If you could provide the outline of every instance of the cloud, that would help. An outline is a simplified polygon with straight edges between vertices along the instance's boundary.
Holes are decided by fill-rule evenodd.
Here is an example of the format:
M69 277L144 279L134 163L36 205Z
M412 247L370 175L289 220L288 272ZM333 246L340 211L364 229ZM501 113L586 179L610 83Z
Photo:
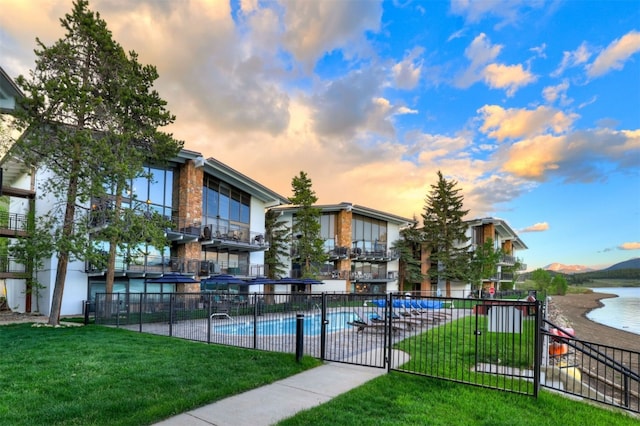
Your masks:
M522 65L514 65L510 66L499 64L489 64L484 71L484 79L490 88L506 89L506 94L510 97L514 95L517 90L521 87L529 84L536 80L535 76L528 71L523 69Z
M621 250L640 250L640 242L626 242L617 247Z
M560 134L570 130L572 123L579 117L574 114L566 114L561 111L545 106L541 106L533 110L512 108L510 109L505 109L497 105L486 105L478 109L479 117L482 123L479 130L487 135L500 141L507 139L529 138L550 131L556 134Z
M547 57L545 52L547 47L546 43L542 43L540 46L538 46L528 49L531 51L535 53L537 57L545 59Z
M500 22L494 26L498 29L510 24L517 24L522 18L526 10L532 8L539 8L545 5L544 1L513 0L506 2L502 0L484 0L480 1L468 0L453 0L451 3L451 13L458 15L464 16L468 23L476 23L490 16L500 18Z
M405 56L403 60L392 67L392 71L396 87L406 90L410 90L415 88L419 82L422 70L422 62L418 59L423 52L423 48L415 48Z
M551 74L552 77L557 77L563 74L567 69L578 66L587 62L592 54L585 41L574 51L564 51L562 60L558 67Z
M496 157L500 159L503 171L525 179L536 181L545 181L551 173L567 182L584 182L605 181L611 169L632 171L640 167L640 130L630 131L617 131L609 129L593 129L576 131L558 136L549 134L543 134L523 139L503 148Z
M473 39L470 45L465 49L464 53L465 57L471 61L469 67L462 73L455 78L454 83L458 88L467 88L476 82L482 80L483 76L483 71L486 65L495 59L499 54L503 46L499 45L492 45L486 34L482 33Z
M499 54L503 47L502 45L492 45L486 34L480 33L465 50L465 56L471 62L467 69L458 75L454 80L454 86L461 88L467 88L479 81L484 81L489 87L497 89L505 89L507 96L511 97L519 88L535 81L536 77L521 65L506 65L492 62Z
M542 94L545 100L549 103L553 103L558 100L560 105L565 106L571 103L573 101L567 97L567 91L570 87L568 80L564 79L560 84L553 86L548 86L544 88Z
M368 31L379 31L382 14L382 1L346 1L334 2L283 0L280 2L284 7L284 46L303 67L308 73L312 70L317 60L325 54L337 49L342 49L347 55L358 55L367 52L367 44L364 34Z
M448 37L447 41L449 42L455 39L463 37L466 32L467 28L463 28L453 33Z
M549 224L546 222L540 222L532 225L519 230L518 229L518 233L540 232L543 232L549 230L550 228Z
M373 121L380 130L382 124L385 129L384 133L393 132L388 119L391 114L391 108L388 102L380 101L379 97L384 81L384 75L380 70L372 69L352 71L345 76L329 82L311 98L310 103L315 111L314 122L314 130L324 136L341 135L345 137L353 136L357 130L363 128L366 124L371 122L370 118L375 115L377 119Z
M590 77L598 77L607 73L612 70L618 70L622 69L626 60L636 53L640 51L640 32L635 31L631 31L622 37L613 41L602 51L598 55L592 64L587 67L587 75Z

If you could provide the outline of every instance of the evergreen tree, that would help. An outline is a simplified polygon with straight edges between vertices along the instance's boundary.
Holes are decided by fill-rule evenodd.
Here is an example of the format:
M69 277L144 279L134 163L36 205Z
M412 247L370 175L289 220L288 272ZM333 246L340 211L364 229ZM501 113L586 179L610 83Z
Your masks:
M423 279L423 275L421 271L421 261L422 235L420 231L417 227L417 221L414 216L414 222L411 226L400 231L400 238L393 243L392 248L399 255L399 275L398 279L400 284L400 292L405 292L405 285L411 286L416 283L421 283Z
M423 232L425 242L430 252L430 257L438 266L434 269L429 270L430 276L446 281L446 295L451 296L450 285L452 280L467 281L469 276L469 239L465 234L467 226L463 220L469 210L463 210L463 196L459 194L460 190L456 188L457 182L453 180L446 180L438 170L438 181L435 185L431 185L431 190L426 198L426 202L422 216L424 225Z
M124 219L121 195L131 190L127 182L143 173L143 162L150 160L160 162L177 154L183 144L156 128L172 123L174 118L165 108L166 104L151 87L158 76L155 67L138 65L136 52L125 53L121 46L114 41L105 21L96 13L89 11L87 0L75 0L71 13L60 20L66 35L51 46L46 46L37 38L36 65L29 79L19 76L17 83L25 93L18 115L18 122L22 130L28 130L16 147L20 157L28 164L34 164L51 172L40 188L41 193L52 194L62 202L47 214L52 221L59 220L53 232L58 261L49 324L58 324L68 262L75 259L86 259L92 245L89 235L90 223L84 209L92 200L113 197L109 232L104 233L111 247L108 263L107 292L112 284L115 248L125 236L130 237L131 222ZM153 221L147 221L147 226L153 229ZM151 238L140 233L139 238Z
M276 279L287 275L286 266L282 259L288 257L289 253L287 249L287 243L289 240L289 229L284 221L279 221L279 214L270 209L265 216L266 240L269 245L269 249L265 252L264 261L266 268L266 276L271 279Z
M292 232L295 240L294 243L296 247L302 270L302 276L306 278L316 278L318 270L318 265L326 261L327 257L324 251L324 242L320 235L321 227L320 222L321 210L312 206L317 202L317 198L312 188L312 182L305 172L301 171L298 176L292 178L292 187L294 195L289 201L298 207L293 223Z

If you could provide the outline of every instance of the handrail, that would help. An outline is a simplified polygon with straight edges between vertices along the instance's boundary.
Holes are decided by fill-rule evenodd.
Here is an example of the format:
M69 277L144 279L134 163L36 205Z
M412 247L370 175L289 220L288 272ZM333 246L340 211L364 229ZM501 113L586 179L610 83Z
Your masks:
M541 327L541 331L546 335L551 336L555 339L559 340L591 358L602 363L618 372L636 380L640 381L640 375L631 370L619 362L613 359L607 355L596 349L588 342L583 341L574 337L567 337L560 335L553 335L550 333L543 327ZM558 326L543 318L542 322L547 324L567 335L572 334L562 327ZM594 353L595 355L590 352L585 351L580 348L574 343L571 341L577 341Z

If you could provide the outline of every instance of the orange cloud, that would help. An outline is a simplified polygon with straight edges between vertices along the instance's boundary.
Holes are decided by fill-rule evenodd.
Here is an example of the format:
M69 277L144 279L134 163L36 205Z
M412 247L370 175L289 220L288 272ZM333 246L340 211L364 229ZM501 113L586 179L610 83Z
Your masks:
M519 88L535 81L536 77L531 73L523 68L521 64L515 65L506 65L493 63L488 65L484 71L484 81L492 88L505 89L507 96L512 97Z
M634 54L640 51L640 32L635 31L631 31L619 39L614 40L608 47L601 52L587 70L587 74L591 77L598 77L614 69L618 70L623 68L625 61Z
M578 115L574 114L566 114L556 109L549 107L541 106L533 110L512 108L510 109L505 109L497 105L486 105L478 110L483 121L480 127L480 131L500 141L525 137L530 137L539 135L549 130L557 134L565 133L571 126Z
M626 242L622 244L621 244L618 248L622 250L640 250L640 242Z
M518 233L537 232L541 232L549 230L549 224L546 222L540 222L542 223L537 223L528 227L519 230Z

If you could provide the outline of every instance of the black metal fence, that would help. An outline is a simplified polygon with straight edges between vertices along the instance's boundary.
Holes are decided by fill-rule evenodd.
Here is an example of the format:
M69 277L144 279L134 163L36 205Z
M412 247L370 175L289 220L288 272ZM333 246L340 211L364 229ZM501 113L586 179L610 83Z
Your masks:
M426 300L431 303L430 309L414 309L410 320L418 319L434 322L437 326L405 338L397 344L397 348L412 355L409 361L394 369L400 371L531 395L537 395L536 353L539 315L536 303L516 300L503 300L439 299Z
M640 414L640 353L632 351L577 339L573 335L573 330L564 329L544 319L545 326L541 331L544 337L544 347L548 349L542 354L542 374L544 378L542 385L546 387L602 403L619 407Z
M556 327L544 320L544 304L530 299L514 300L426 297L391 294L346 294L342 293L232 294L199 293L143 294L97 294L94 304L96 324L111 325L138 331L238 347L309 355L323 360L364 365L536 396L540 385L640 413L638 369L640 354L583 341L550 331ZM565 345L569 350L560 354L565 346L556 354L556 344Z

